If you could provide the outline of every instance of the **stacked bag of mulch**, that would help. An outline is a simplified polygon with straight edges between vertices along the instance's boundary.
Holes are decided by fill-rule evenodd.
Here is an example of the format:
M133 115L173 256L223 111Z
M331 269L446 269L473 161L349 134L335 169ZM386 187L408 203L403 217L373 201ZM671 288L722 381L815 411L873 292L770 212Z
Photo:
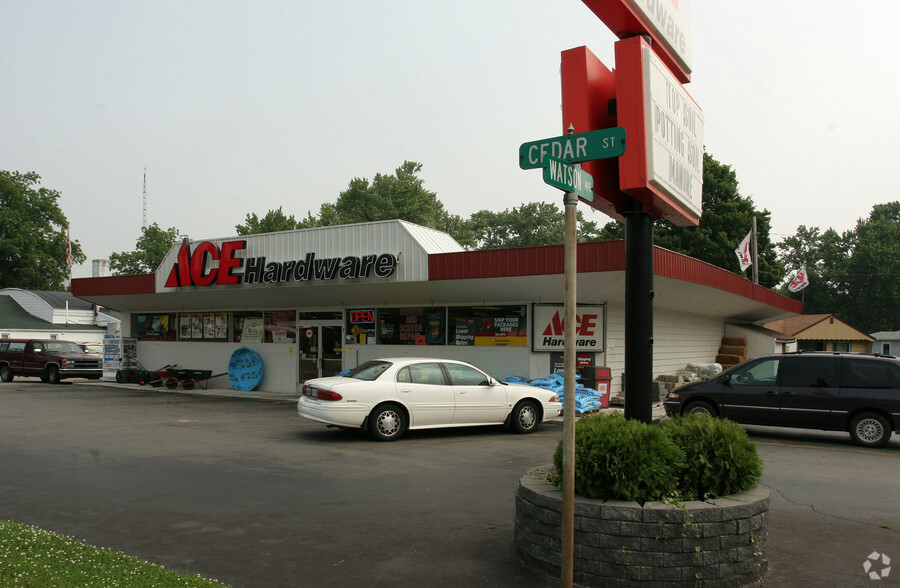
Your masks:
M558 395L560 402L564 402L564 379L561 374L553 373L545 377L532 379L515 376L509 376L505 378L505 382L525 384L552 391ZM575 407L576 413L581 414L604 407L603 406L602 398L604 393L583 386L580 382L576 381L575 397ZM576 379L581 379L577 375Z

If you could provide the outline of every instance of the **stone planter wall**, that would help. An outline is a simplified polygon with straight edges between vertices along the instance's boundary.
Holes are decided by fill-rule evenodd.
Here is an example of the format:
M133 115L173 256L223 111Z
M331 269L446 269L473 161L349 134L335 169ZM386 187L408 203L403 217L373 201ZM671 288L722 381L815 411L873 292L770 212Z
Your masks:
M758 487L738 494L704 502L688 502L677 505L650 503L643 506L632 502L575 497L575 520L574 581L579 586L612 586L642 584L657 586L742 586L758 579L768 570L765 555L769 501L769 489ZM553 466L529 471L521 480L516 493L515 516L515 542L517 553L529 567L551 577L560 578L562 491L546 479Z

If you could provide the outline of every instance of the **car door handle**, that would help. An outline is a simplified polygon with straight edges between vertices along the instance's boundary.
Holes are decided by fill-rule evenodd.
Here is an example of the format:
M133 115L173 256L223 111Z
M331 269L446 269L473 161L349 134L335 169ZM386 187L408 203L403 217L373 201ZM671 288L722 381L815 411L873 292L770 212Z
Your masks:
M796 393L788 391L789 392L784 392L783 395L788 397L792 397L796 396Z
M767 397L768 396L777 396L780 394L776 391L770 391L772 390L766 392Z
M412 391L409 389L400 389L399 392L402 393L409 393Z

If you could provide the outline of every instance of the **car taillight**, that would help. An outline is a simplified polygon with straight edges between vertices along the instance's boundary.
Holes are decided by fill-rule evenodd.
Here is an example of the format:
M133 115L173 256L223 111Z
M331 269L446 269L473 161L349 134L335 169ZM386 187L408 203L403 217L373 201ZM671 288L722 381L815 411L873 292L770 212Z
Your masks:
M338 393L328 390L318 389L318 399L328 401L337 401L342 400L342 395Z
M338 393L329 390L318 388L314 386L303 385L302 394L312 399L316 399L328 401L337 401L342 400L342 396Z

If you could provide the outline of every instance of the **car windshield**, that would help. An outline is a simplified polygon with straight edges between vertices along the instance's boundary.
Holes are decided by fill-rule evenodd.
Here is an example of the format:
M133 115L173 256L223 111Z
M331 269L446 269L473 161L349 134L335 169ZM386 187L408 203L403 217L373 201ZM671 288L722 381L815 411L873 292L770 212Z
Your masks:
M390 362L382 361L368 361L352 369L343 376L368 381L374 381L392 365Z
M45 347L48 352L55 353L75 355L81 355L85 354L84 349L79 345L72 342L56 341L53 341L45 343Z

